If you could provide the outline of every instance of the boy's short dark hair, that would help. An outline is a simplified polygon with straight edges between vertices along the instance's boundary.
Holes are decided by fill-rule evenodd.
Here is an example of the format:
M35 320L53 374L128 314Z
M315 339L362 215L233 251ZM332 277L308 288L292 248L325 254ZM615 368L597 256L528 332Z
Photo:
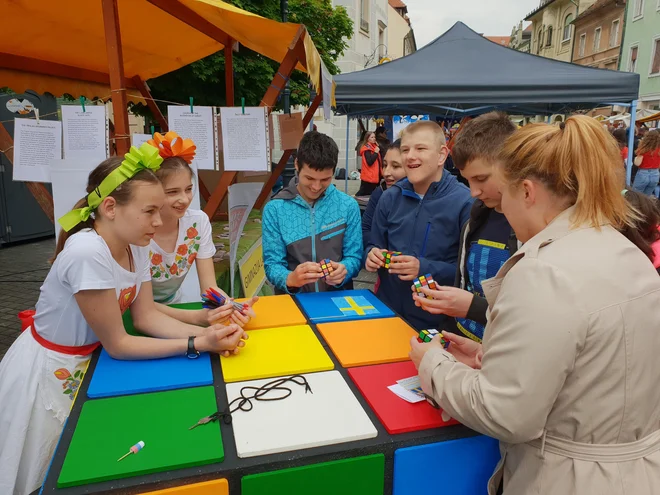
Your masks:
M398 139L386 146L385 150L383 152L383 157L389 150L394 149L400 151L401 143L401 141L402 140Z
M500 150L506 139L516 131L516 127L504 112L490 112L467 122L456 137L451 152L454 165L458 170L463 170L469 162L479 158L491 161L496 159Z
M326 135L316 131L311 131L304 134L301 140L297 151L296 158L300 168L305 165L312 169L319 171L331 169L334 170L338 162L338 147L334 140Z

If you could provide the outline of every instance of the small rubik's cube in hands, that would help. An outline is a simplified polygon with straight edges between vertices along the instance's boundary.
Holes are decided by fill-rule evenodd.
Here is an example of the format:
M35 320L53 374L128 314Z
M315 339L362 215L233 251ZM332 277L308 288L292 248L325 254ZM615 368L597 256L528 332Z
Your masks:
M332 268L332 263L330 259L323 259L319 264L323 273L323 278L325 278L329 276L334 270L333 266Z
M433 299L432 297L428 296L422 292L422 287L427 287L428 289L437 290L438 288L437 284L432 278L431 274L425 274L427 275L421 276L413 281L415 291L419 297Z
M403 253L394 251L387 251L387 250L382 252L382 254L385 259L384 264L384 268L386 269L390 269L391 262L391 258L394 256L399 256Z
M438 330L434 329L425 329L419 332L418 341L421 343L426 343L430 342L433 338L440 334Z

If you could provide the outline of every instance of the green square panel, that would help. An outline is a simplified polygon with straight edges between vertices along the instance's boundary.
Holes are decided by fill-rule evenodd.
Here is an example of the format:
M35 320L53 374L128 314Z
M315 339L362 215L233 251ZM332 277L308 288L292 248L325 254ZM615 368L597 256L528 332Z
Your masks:
M144 336L136 330L133 324L131 313L129 308L123 315L123 321L124 327L127 333L131 335L138 336ZM194 302L192 303L188 303L174 304L170 305L170 307L188 310L198 310L203 308L201 302Z
M382 495L384 490L384 477L385 459L383 453L367 456L322 463L247 476L243 477L241 483L241 495L306 495L310 494L319 495Z
M224 453L219 424L215 422L189 430L199 419L216 411L217 407L214 388L209 386L170 391L85 401L57 483L59 488L75 486L182 468L216 463L224 461ZM136 454L132 454L118 463L118 459L140 441L144 441L145 447Z

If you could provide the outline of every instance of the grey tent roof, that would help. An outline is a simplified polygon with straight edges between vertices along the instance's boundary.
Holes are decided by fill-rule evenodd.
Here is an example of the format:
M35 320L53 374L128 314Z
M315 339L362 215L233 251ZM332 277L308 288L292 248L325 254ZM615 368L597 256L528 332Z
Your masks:
M491 42L458 21L452 28L428 45L408 56L365 70L335 76L337 109L340 114L361 115L435 114L476 115L495 108L505 109L511 113L548 114L595 107L602 104L621 103L627 104L639 97L639 74L592 68L553 60L516 51Z

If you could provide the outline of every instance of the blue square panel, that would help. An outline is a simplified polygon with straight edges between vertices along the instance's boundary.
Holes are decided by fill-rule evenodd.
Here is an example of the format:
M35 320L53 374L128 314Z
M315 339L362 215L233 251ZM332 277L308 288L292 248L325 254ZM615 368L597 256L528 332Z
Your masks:
M487 495L487 485L500 459L499 441L486 436L477 436L467 438L395 450L394 460L393 495L436 495L440 493L455 495Z
M348 290L346 291L339 291L299 294L295 296L309 319L316 323L322 323L391 317L395 316L394 312L383 303L371 292L367 290Z
M213 384L213 379L209 353L202 354L196 359L190 359L184 355L159 359L126 361L113 359L103 349L96 366L86 395L91 399L170 390L209 385Z

